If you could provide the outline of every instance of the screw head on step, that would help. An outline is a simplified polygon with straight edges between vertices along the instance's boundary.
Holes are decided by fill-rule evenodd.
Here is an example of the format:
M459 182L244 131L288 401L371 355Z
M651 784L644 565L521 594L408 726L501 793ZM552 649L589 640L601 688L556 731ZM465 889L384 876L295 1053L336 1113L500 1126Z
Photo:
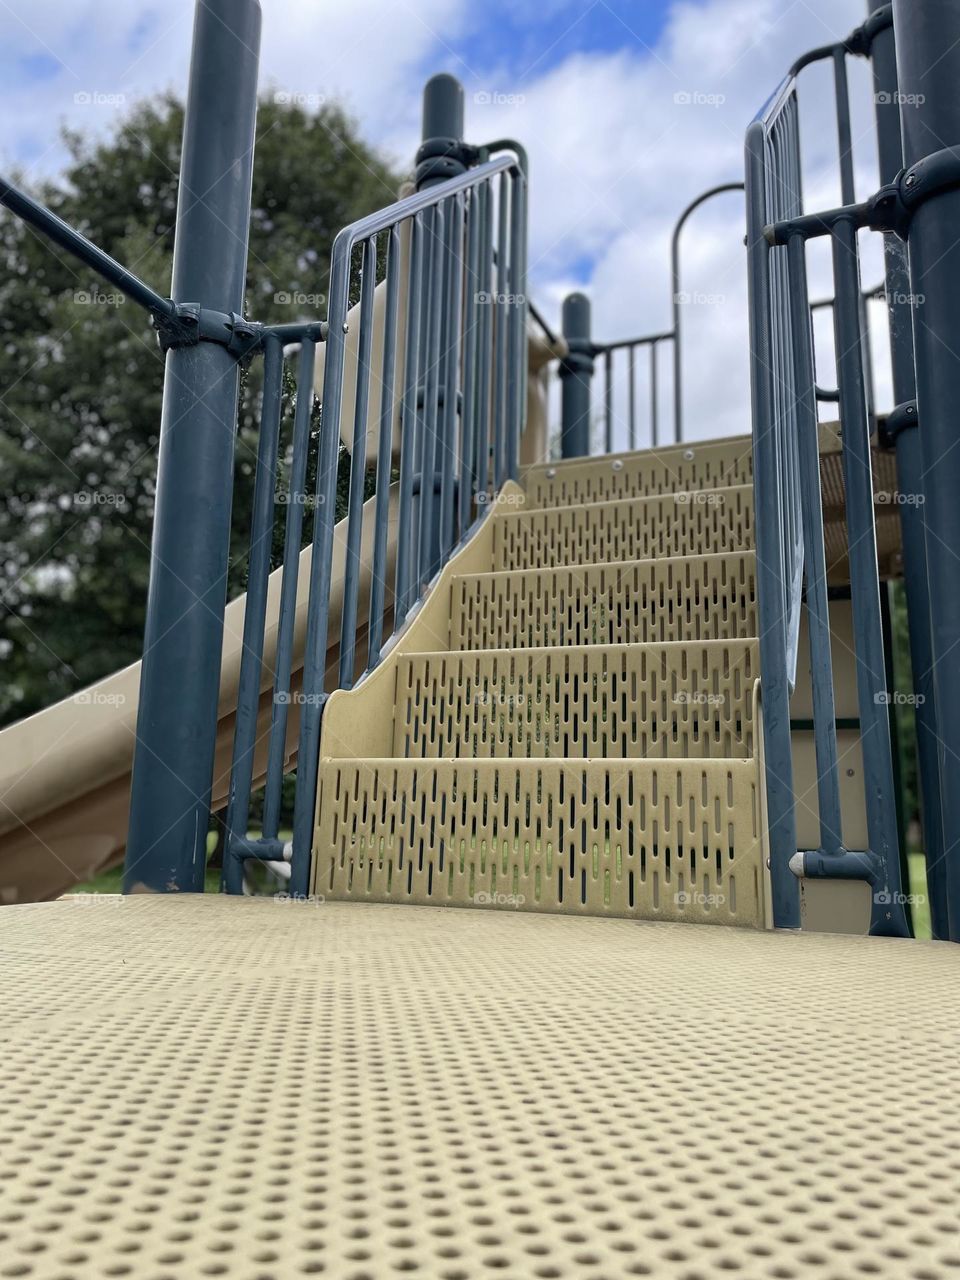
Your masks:
M549 468L545 474L547 479L551 480L556 477L557 472L555 468Z
M623 466L623 462L620 460L616 460L612 462L612 470L616 472L622 470Z
M685 449L682 456L684 460L688 461L692 461L695 456L693 449Z

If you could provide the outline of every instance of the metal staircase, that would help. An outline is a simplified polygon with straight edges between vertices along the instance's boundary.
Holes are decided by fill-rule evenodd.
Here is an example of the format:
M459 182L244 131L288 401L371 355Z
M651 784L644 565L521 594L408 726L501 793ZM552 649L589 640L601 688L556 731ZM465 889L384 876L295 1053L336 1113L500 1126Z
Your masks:
M323 720L312 892L327 899L472 906L489 904L525 910L761 926L770 919L765 895L760 783L756 736L757 623L751 487L749 479L750 442L737 441L530 468L521 486L507 485L487 522L442 572L417 615L373 677L330 698Z

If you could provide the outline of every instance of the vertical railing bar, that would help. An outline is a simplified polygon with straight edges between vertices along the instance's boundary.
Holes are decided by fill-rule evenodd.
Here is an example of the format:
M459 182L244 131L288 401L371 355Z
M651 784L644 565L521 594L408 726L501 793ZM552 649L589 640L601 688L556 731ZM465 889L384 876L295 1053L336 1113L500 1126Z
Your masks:
M481 306L480 325L480 347L477 419L475 431L477 451L477 493L485 495L489 487L490 465L490 394L491 386L492 326L493 314L492 305ZM482 230L480 270L480 291L489 298L493 247L492 224L492 191L489 178L481 188Z
M746 139L746 187L751 396L754 431L754 482L757 556L756 563L761 663L763 674L762 702L773 920L775 927L799 928L799 886L788 864L797 851L793 785L790 718L783 602L783 541L777 492L779 480L776 448L774 370L772 354L771 249L764 236L765 225L776 217L777 210L769 203L767 142L762 124L750 125Z
M852 138L846 52L841 44L834 48L833 55L838 151L841 186L841 204L848 205L855 203L855 184L852 147Z
M301 345L297 376L297 394L284 544L271 726L263 812L263 834L265 839L275 839L278 833L284 768L286 760L286 733L289 709L298 572L306 489L306 481L312 411L316 343L305 339Z
M492 305L495 317L494 426L494 485L497 492L502 486L504 475L507 397L508 317L507 295L509 290L507 241L508 237L510 187L502 173L499 177L498 208L496 295Z
M651 443L656 447L658 434L658 379L657 356L657 341L652 341L649 345L649 361L651 420Z
M242 652L237 695L237 707L226 826L226 850L223 861L222 883L226 893L240 894L243 887L243 861L230 855L230 840L235 835L245 837L249 820L264 644L266 611L274 521L276 475L282 406L283 348L278 338L268 336L265 340L260 428L251 517L251 537Z
M525 172L521 171L517 174L515 187L519 208L518 216L519 232L516 240L517 262L515 285L519 300L518 337L518 354L520 382L518 392L516 456L513 461L513 478L517 478L519 473L520 442L525 428L527 407L528 381L527 334L529 310L527 283L527 177Z
M454 491L459 457L458 442L458 401L460 393L460 354L462 327L463 252L463 203L458 195L448 201L447 231L448 254L446 319L444 345L443 425L440 434L441 478L439 534L440 565L446 563L453 541Z
M364 484L366 473L366 453L367 421L371 375L371 360L377 256L377 238L375 234L366 240L363 246L354 420L348 489L347 530L341 622L339 681L341 688L351 688L355 675L359 584L361 566Z
M612 375L613 352L608 348L604 351L604 412L605 434L605 450L608 454L613 452Z
M390 228L387 248L383 348L375 502L374 544L368 624L367 668L372 669L379 660L383 639L391 471L392 467L400 261L400 234L398 225Z
M477 360L479 337L479 316L477 295L479 290L479 258L481 234L481 223L477 194L475 190L468 193L468 201L465 211L467 234L466 294L464 312L463 386L461 412L461 467L458 499L459 517L459 537L463 537L471 523L472 504L476 483L474 436L476 420Z
M525 366L526 303L523 260L523 176L518 172L510 178L510 214L508 280L508 356L506 450L504 473L505 479L516 480L518 473L520 433L524 409L524 387L523 370Z
M834 228L832 239L835 297L834 311L848 547L867 824L870 850L880 857L889 903L882 912L890 932L907 933L902 901L899 852L893 800L893 767L886 699L884 658L867 404L863 376L860 325L860 289L856 226L845 219Z
M821 849L835 854L842 850L842 834L834 688L819 459L818 422L813 361L812 328L807 293L804 246L801 236L790 237L787 249L794 331L798 414L798 463L802 496L806 593Z
M395 580L395 628L401 625L408 611L413 575L413 539L415 531L413 494L414 464L418 439L418 387L422 276L424 226L421 214L416 214L411 225L406 326L405 366L401 414L401 455L398 500L398 526Z
M291 863L290 893L302 896L308 894L311 871L310 857L317 797L321 718L326 698L325 685L337 482L352 241L342 233L334 243L331 260L327 334L321 424L315 496L316 509L311 550L307 622L302 674L301 711Z
M418 565L416 594L418 598L423 585L432 576L436 530L434 517L438 435L440 352L445 284L447 220L442 206L437 204L430 211L431 259L428 278L427 342L422 363L423 374L422 387L423 405L420 462L420 504Z
M635 344L631 344L628 348L628 369L629 389L628 430L629 448L632 452L637 446L636 421L636 395Z

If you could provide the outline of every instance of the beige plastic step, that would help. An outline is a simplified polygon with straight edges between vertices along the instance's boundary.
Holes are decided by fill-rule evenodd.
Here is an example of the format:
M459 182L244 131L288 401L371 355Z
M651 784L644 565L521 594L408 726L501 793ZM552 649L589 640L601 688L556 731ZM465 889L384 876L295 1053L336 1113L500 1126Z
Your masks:
M494 568L515 570L696 554L718 554L753 548L753 491L751 485L737 485L719 489L690 490L644 498L619 499L580 506L494 512Z
M406 761L394 759L324 760L320 767L313 892L327 899L453 906L499 905L527 911L764 926L765 909L761 862L759 775L756 761L487 760Z
M615 499L644 498L660 494L752 483L752 438L745 436L716 441L605 456L601 458L539 464L526 470L523 476L527 507L584 505Z
M758 652L756 640L666 644L402 654L397 661L393 750L399 758L540 757L621 759L747 757L753 754L753 686L758 674Z
M450 649L464 649L642 643L748 638L757 634L755 559L753 552L715 556L689 556L527 571L505 571L452 576Z

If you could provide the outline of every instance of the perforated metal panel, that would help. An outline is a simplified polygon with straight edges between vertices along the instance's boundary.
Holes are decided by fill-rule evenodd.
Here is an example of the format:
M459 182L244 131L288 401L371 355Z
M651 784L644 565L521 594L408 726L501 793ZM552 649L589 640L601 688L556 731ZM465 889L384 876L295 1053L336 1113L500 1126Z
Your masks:
M544 647L570 645L631 643L744 638L757 634L754 555L748 553L718 557L686 557L536 571L466 575L452 577L451 648Z
M590 646L581 648L477 651L430 654L404 654L398 659L394 751L398 757L551 757L625 759L668 757L744 757L753 755L752 687L757 675L757 646L753 641L647 646Z
M322 761L315 863L315 891L331 898L462 906L490 903L526 910L758 925L763 923L757 771L754 761L665 762L658 764L615 761L514 761L507 769L495 761Z
M949 945L470 910L233 900L204 896L2 908L0 1198L0 1271L19 1280L204 1280L390 1279L461 1280L708 1280L729 1275L751 1280L953 1280L958 1270L960 1071L955 1034L960 968ZM867 1084L890 1079L891 1065L910 1089L885 1104Z
M536 509L494 515L494 569L526 569L694 554L713 554L750 549L753 545L753 486L732 486L725 489L690 491L650 498L600 502L584 507Z
M749 436L730 440L613 455L595 459L538 464L523 473L528 507L553 507L585 504L632 497L641 498L658 494L752 483L752 442Z

